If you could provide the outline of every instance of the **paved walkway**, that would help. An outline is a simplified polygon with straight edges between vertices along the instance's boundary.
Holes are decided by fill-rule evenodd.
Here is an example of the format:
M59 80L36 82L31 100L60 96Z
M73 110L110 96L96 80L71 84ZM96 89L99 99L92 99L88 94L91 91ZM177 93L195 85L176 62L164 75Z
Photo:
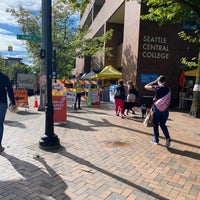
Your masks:
M191 118L188 114L172 111L170 113L170 117L167 124L173 140L171 148L168 150L164 147L165 141L161 132L160 146L149 143L152 138L152 129L143 126L139 110L135 115L130 114L124 120L114 115L113 106L108 103L102 103L100 108L89 108L85 105L81 111L74 111L68 107L67 120L67 124L62 124L54 126L54 132L59 138L62 146L59 150L52 152L48 152L38 148L38 143L45 130L45 113L31 107L27 112L21 108L19 114L7 113L5 124L5 131L3 141L6 151L0 154L0 200L65 200L200 200L200 119Z

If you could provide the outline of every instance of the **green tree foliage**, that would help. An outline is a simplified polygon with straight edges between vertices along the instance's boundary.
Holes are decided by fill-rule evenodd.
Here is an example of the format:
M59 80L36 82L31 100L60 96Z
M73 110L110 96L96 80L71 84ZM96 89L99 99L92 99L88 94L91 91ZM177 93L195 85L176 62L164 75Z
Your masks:
M10 79L11 81L12 79L15 83L17 80L17 74L20 73L37 73L36 69L32 66L26 65L23 63L14 63L9 66L8 67L8 63L6 66L6 59L4 59L4 58L0 56L0 71L7 75Z
M12 77L15 83L17 80L17 74L20 73L26 74L37 73L37 71L35 71L35 68L31 66L26 65L22 63L15 63L17 64L13 64L11 68Z
M77 30L76 40L72 41L70 45L72 46L70 47L75 49L73 50L76 51L77 56L82 58L88 56L94 56L98 53L104 51L108 56L110 53L111 48L103 48L106 42L107 42L111 39L113 34L113 30L112 29L108 31L103 35L98 37L95 37L92 39L89 38L85 39L85 35L86 35L88 31L87 29Z
M0 54L0 71L6 75L10 78L12 77L12 75L11 71L6 65L5 59L3 59L3 58Z
M194 66L197 65L197 73L194 90L193 93L193 102L191 107L190 114L195 117L200 117L200 1L198 0L143 0L142 2L144 3L149 7L148 12L146 15L142 16L143 21L144 20L148 20L156 22L161 25L165 24L166 23L172 23L174 24L187 22L192 24L190 24L193 28L189 31L183 31L179 33L179 36L184 40L188 41L188 42L197 44L199 51L197 58L193 58L192 61L187 61L186 57L182 59L182 62L190 66Z
M85 36L87 32L86 30L77 30L77 24L79 16L78 11L84 2L78 2L71 0L56 0L52 6L52 39L53 47L56 47L56 63L58 78L62 78L69 77L74 66L74 62L76 57L82 57L87 56L94 55L103 47L103 43L107 41L107 39L111 37L111 32L106 34L101 37L93 39L86 39ZM21 27L21 33L29 35L41 36L41 15L40 11L37 15L20 7L19 9L15 10L14 9L6 10L9 12L16 18ZM26 43L28 52L30 52L33 57L34 62L36 66L40 66L40 61L39 52L41 47L39 42L27 40Z
M71 5L73 9L74 10L78 10L76 9L80 10L80 14L82 15L85 10L86 6L92 1L90 0L81 0L83 1L77 0L70 0Z

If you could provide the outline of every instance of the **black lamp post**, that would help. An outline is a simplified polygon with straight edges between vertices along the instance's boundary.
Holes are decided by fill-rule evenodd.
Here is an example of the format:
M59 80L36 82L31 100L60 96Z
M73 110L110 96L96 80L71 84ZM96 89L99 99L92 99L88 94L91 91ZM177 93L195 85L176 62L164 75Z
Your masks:
M59 148L60 146L60 142L58 137L54 134L53 115L52 91L52 32L51 17L52 19L51 12L51 0L42 0L42 40L44 49L42 49L43 53L42 59L44 59L46 64L47 76L46 74L47 92L47 103L45 109L46 118L45 123L45 131L44 135L40 138L39 144L40 148L45 149Z
M56 83L57 78L56 65L57 65L56 54L57 47L55 45L53 48L53 62L54 60L53 65L53 74L52 75L55 82Z

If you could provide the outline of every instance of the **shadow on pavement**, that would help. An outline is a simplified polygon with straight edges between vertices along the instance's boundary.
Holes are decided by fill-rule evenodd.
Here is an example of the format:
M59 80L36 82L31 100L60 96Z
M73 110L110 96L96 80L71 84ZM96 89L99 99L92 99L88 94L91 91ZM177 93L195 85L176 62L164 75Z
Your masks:
M63 124L59 125L55 125L63 128L66 128L75 129L88 132L89 131L90 132L91 131L95 131L95 129L94 129L90 126L83 125L75 122L71 121L68 120L66 125L61 125Z
M102 119L102 121L95 120L95 116L94 119L89 119L85 117L79 115L73 116L75 115L68 115L69 117L78 119L87 121L90 125L84 125L84 126L80 123L73 124L76 122L72 121L74 122L68 120L67 126L64 127L67 128L76 129L80 130L89 131L93 130L96 131L96 127L114 127L124 129L129 131L133 131L134 133L143 134L148 136L152 136L153 130L151 127L148 128L152 129L152 133L149 133L141 130L115 124L113 124L107 120L106 119ZM173 142L172 140L173 144L175 142L183 145L190 146L195 148L199 148L199 146L194 144L189 143L178 140L174 140L172 137ZM143 121L143 119L141 118L139 119L136 120L132 119L129 120L133 120L139 123L142 123ZM160 138L165 139L162 133L159 135L161 135ZM91 128L94 127L94 129ZM125 120L127 119L122 119Z
M168 151L173 154L182 155L180 156L188 157L194 159L200 160L200 154L194 152L188 151L184 151L172 148L168 148Z
M90 162L79 157L66 151L65 147L61 147L60 151L56 151L58 152L63 156L64 156L82 165L84 165L102 173L114 179L132 187L146 194L155 198L156 199L168 200L168 199L164 197L153 192L152 191L138 185L126 179L115 174L109 172L95 165Z
M4 124L5 122L5 125L9 126L14 127L25 129L26 127L24 124L18 121L15 121L5 120Z
M40 113L32 112L24 111L20 111L15 114L17 115L42 115Z
M0 155L4 157L12 164L12 165L15 169L22 177L20 180L12 181L0 181L0 188L6 188L6 190L9 190L9 194L15 196L15 193L20 195L23 199L29 199L38 198L42 200L47 199L52 199L50 198L57 199L58 195L60 200L61 199L70 200L71 198L65 194L65 190L66 190L68 186L67 185L62 179L48 164L42 157L36 158L34 158L44 166L41 168L29 162L22 160L19 159L11 155L4 152ZM15 199L14 197L11 199ZM59 195L58 192L57 191L59 191ZM47 172L44 171L46 170Z

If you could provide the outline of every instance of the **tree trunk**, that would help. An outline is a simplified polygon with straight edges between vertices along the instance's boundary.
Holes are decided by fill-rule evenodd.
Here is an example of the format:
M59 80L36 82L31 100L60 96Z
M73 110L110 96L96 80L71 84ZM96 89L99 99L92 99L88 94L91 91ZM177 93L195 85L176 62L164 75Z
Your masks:
M196 77L195 84L193 90L193 100L190 112L190 115L196 117L196 118L200 118L200 48L199 46L198 60L198 64Z

